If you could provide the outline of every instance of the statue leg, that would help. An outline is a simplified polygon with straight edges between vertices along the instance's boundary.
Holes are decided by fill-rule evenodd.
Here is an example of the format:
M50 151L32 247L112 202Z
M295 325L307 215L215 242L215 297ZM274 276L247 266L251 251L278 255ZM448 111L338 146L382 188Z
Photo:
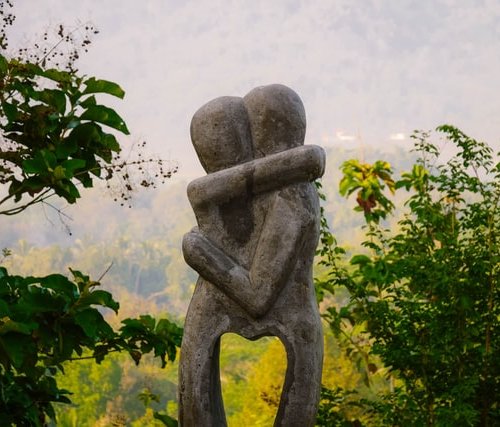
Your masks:
M195 323L190 321L189 317L186 318L185 328L181 350L179 373L179 421L181 427L221 427L226 425L221 389L219 364L220 348L220 333L215 326L212 331L204 329L208 322L211 326L215 325L213 315L209 317L197 316ZM203 326L199 323L204 319Z
M280 403L274 425L276 427L314 427L317 407L320 396L321 378L323 358L323 344L321 324L318 317L317 322L309 322L305 320L300 323L289 325L287 332L280 337L285 347L287 354L287 370Z

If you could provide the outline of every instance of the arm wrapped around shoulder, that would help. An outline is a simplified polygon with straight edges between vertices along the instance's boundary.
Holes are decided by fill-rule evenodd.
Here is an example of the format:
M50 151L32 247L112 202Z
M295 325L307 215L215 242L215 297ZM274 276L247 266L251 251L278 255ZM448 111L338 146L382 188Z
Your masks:
M278 189L284 186L300 182L313 181L323 175L325 166L325 153L321 147L313 145L307 145L290 149L213 173L193 181L188 185L188 197L193 208L208 203L218 204L227 202L235 197L262 193Z

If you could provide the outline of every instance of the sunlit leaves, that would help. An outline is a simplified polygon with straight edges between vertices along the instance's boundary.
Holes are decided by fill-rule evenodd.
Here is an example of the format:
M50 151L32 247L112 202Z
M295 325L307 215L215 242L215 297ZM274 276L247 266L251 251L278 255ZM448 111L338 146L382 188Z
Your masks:
M0 381L8 376L15 382L23 376L24 380L18 383L17 393L22 393L26 402L36 402L39 396L43 396L43 404L35 405L40 416L52 414L51 402L70 402L64 395L65 390L59 390L53 377L57 370L62 370L64 362L82 356L84 351L91 354L99 364L109 352L126 351L137 364L144 354L151 352L162 361L162 366L166 365L166 359L173 361L181 341L182 329L174 323L166 319L157 320L148 315L135 319L125 319L119 332L113 330L102 313L103 308L117 312L119 306L110 293L99 288L100 284L78 271L72 269L73 281L63 275L55 274L40 278L32 277L10 276L5 268L0 268ZM4 389L0 396L0 413L10 411L15 420L26 416L15 411L9 389ZM38 389L36 384L43 385L43 390ZM37 368L43 363L44 369Z
M41 53L30 54L27 48L19 49L19 58L10 58L0 53L0 130L2 142L0 149L0 183L9 187L0 198L0 215L15 215L32 205L55 195L73 204L80 197L79 186L92 187L96 177L108 181L115 170L125 168L126 162L116 160L121 148L115 136L116 131L129 135L125 121L112 109L98 103L95 94L104 94L124 98L124 90L114 82L79 76L74 66L78 53L73 35L61 25L57 34L59 39L53 47L40 49ZM109 309L117 313L119 305L109 292L99 288L100 284L78 271L71 271L73 279L57 274L41 277L10 276L5 268L0 267L0 425L46 426L47 417L54 419L53 402L70 403L66 390L59 388L54 377L58 371L64 372L64 362L92 357L98 364L111 352L128 352L137 363L145 353L152 352L166 364L166 358L174 360L182 332L181 328L167 320L144 322L143 317L132 331L133 320L129 318L121 331L115 332L106 319ZM16 17L6 11L6 6L13 7L12 1L0 2L0 50L4 53L7 46L5 30ZM57 56L67 56L67 71L49 67ZM85 50L90 41L87 35L79 46ZM59 48L68 43L74 48L68 53ZM90 24L84 30L95 32ZM3 249L3 257L8 256L8 249ZM131 189L127 175L123 178Z
M384 191L386 186L393 195L395 188L395 184L391 175L392 171L390 164L384 161L376 161L373 165L360 162L356 160L350 160L343 163L342 167L343 177L340 182L339 187L340 194L344 196L348 196L357 191L357 196L356 201L358 205L355 209L363 212L367 220L377 222L387 216L394 207L393 202L385 196Z
M161 358L163 368L166 364L165 355L171 361L175 360L176 354L176 347L180 347L182 335L182 329L172 322L166 319L162 319L157 322L154 318L148 315L143 315L136 319L125 319L120 330L122 337L127 341L127 345L131 348L129 351L137 364L140 360L140 354L154 351L154 355Z
M346 289L351 297L339 307L327 307L324 315L335 334L352 338L349 348L352 355L360 349L360 341L370 342L365 358L376 356L381 358L394 380L402 385L375 400L362 402L383 425L401 425L401 420L410 425L497 425L500 421L500 414L495 397L500 394L500 366L497 362L500 351L500 178L497 168L498 161L489 146L468 136L453 126L445 125L437 128L447 142L455 147L454 155L443 160L437 144L431 142L429 132L416 132L413 137L418 158L410 171L403 173L401 179L392 181L390 168L384 161L369 165L353 160L344 163L340 191L345 195L357 194L358 211L365 213L365 253L352 256L348 267L338 251L336 242L322 219L320 261L324 267L331 266L328 276L317 284L321 296ZM385 185L391 190L407 189L404 212L394 230L385 229L378 220L393 214L392 203L383 192ZM326 394L327 403L336 407L337 394ZM351 333L357 326L362 328L357 340Z

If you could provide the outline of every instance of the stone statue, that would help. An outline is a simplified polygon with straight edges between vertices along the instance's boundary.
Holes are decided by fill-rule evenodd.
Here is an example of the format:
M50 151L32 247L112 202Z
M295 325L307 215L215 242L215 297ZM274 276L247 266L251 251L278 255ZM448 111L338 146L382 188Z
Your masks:
M220 336L231 331L251 340L266 336L279 336L287 352L287 370L275 426L313 427L319 397L323 353L322 332L312 279L312 265L319 234L319 204L317 192L312 181L324 173L324 151L318 146L303 146L305 131L305 111L298 95L283 85L257 87L244 97L220 97L206 104L195 113L191 125L191 137L198 156L208 175L192 182L188 187L188 195L199 225L184 236L183 251L185 261L200 274L187 314L181 351L179 379L179 422L184 427L226 426L221 392L219 368Z

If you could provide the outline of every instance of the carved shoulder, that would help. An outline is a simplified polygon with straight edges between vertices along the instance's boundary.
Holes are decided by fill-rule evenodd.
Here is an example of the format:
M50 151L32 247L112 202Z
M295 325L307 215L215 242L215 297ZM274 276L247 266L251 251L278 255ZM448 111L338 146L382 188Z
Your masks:
M312 145L298 147L258 159L230 168L213 173L193 181L188 185L188 197L194 209L201 205L208 203L220 204L227 202L233 198L245 195L253 195L274 190L295 183L311 181L322 176L324 172L325 162L325 153L321 147Z

